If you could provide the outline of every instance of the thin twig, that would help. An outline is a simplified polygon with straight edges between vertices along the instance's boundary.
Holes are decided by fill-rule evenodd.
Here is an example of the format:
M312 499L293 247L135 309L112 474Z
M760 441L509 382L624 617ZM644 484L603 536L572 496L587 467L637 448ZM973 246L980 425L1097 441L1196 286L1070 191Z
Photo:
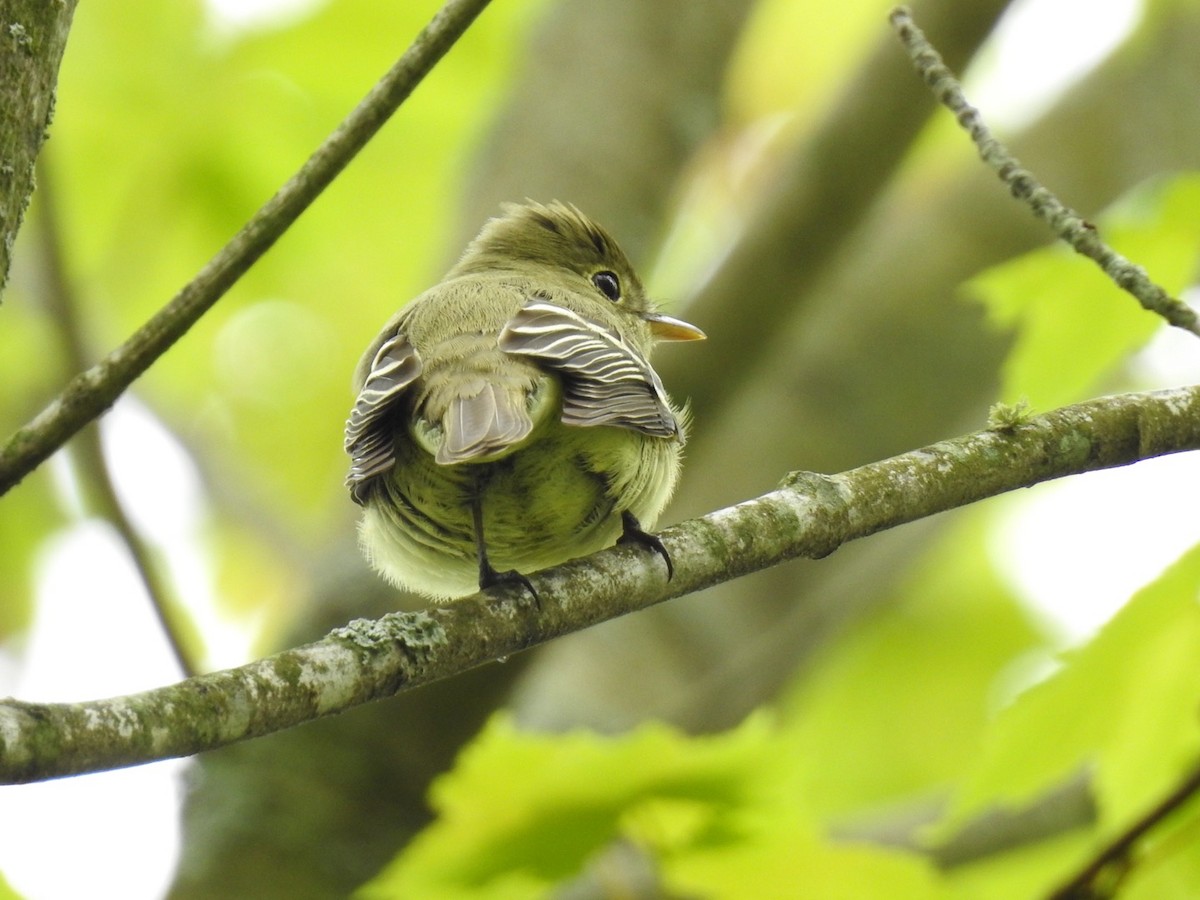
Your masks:
M398 61L301 167L180 292L126 341L97 364L72 379L58 397L0 448L0 495L8 491L87 423L107 410L121 393L198 320L273 244L358 153L482 11L490 0L449 0Z
M171 589L153 547L142 537L128 515L115 487L101 441L98 423L93 422L79 432L69 446L89 503L100 516L110 523L127 549L151 602L152 607L177 661L186 676L196 675L200 671L181 633L190 629L186 614ZM43 297L64 346L67 365L73 372L87 365L88 353L79 323L79 306L64 264L53 179L43 156L37 164L39 194L38 217L40 243L45 262L46 288Z
M898 6L890 13L890 20L919 74L940 102L948 108L976 145L980 156L999 176L1016 198L1028 204L1037 217L1047 223L1056 234L1077 252L1092 259L1116 285L1136 298L1144 308L1161 316L1170 324L1200 336L1200 316L1188 305L1173 297L1150 279L1145 270L1114 250L1101 239L1096 227L1064 204L1032 175L986 127L978 110L967 101L960 84L913 20L910 9Z
M1121 465L1170 452L1200 449L1200 390L1200 386L1103 398L1049 412L1008 429L980 431L831 476L797 472L773 492L666 530L660 535L676 566L670 582L655 555L623 545L530 576L542 601L535 607L524 590L491 589L442 607L352 622L319 641L245 665L135 695L85 703L40 704L0 700L0 782L34 781L187 755L266 734L458 674L549 640L795 558L821 558L849 541L1005 492L1062 476Z
M1138 842L1149 832L1200 791L1200 764L1169 794L1097 853L1078 873L1049 895L1048 900L1081 900L1102 895L1094 890L1097 881L1101 876L1112 873L1115 880L1121 879L1132 862L1132 856Z

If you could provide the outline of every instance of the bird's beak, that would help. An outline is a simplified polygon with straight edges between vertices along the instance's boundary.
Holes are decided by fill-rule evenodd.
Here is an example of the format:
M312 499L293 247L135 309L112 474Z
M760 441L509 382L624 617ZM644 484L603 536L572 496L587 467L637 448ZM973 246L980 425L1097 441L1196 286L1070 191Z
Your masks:
M642 316L650 327L651 332L657 339L667 341L689 341L706 339L706 334L695 326L682 320L661 313L647 313Z

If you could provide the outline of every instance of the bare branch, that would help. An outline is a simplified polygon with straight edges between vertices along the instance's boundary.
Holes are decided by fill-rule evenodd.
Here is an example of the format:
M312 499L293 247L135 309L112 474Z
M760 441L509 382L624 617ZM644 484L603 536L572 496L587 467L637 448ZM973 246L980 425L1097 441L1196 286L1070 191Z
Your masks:
M1159 315L1173 325L1200 337L1200 316L1188 305L1173 297L1150 279L1145 270L1114 250L1101 239L1095 226L1063 203L1020 164L1004 145L993 137L976 108L967 101L960 84L937 52L914 22L910 10L898 6L890 15L890 20L919 74L939 101L950 110L975 143L982 159L994 169L1016 198L1028 204L1037 217L1048 224L1057 235L1077 252L1092 259L1116 285L1130 294L1146 309Z
M491 590L439 608L351 622L319 641L235 669L202 675L175 685L115 699L71 704L37 704L11 700L0 705L0 781L25 782L118 767L191 754L275 731L460 673L566 634L796 557L821 558L849 541L1010 490L1071 474L1123 465L1154 456L1200 448L1200 388L1194 387L1103 398L1056 410L1007 429L981 431L832 476L794 472L778 490L666 530L661 536L675 563L675 578L668 583L656 557L623 545L533 576L541 609L522 591Z
M1132 857L1140 841L1150 832L1200 791L1200 766L1195 766L1172 791L1137 820L1108 843L1072 877L1050 895L1049 900L1087 900L1094 897L1113 896L1111 892L1133 863ZM1108 886L1108 891L1101 888L1102 882Z

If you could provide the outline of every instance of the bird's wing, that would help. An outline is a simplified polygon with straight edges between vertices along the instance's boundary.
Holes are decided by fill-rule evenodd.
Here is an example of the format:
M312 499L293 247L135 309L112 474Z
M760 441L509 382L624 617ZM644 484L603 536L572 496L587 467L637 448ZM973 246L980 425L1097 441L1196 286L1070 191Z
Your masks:
M346 482L356 502L364 502L366 485L373 478L391 469L395 462L392 429L387 419L402 392L422 373L422 362L404 333L400 332L384 342L376 353L345 427L345 449L353 461Z
M536 296L529 299L508 322L499 337L499 348L507 353L531 357L561 374L563 382L563 402L562 421L567 425L586 426L608 425L629 428L654 436L682 438L682 432L669 405L660 379L640 352L607 327L551 302L544 297Z
M533 429L533 422L526 404L531 398L526 391L515 389L499 380L493 383L476 378L469 391L460 391L449 404L442 425L442 438L433 442L437 447L435 458L439 464L447 465L475 460L501 453L524 440Z

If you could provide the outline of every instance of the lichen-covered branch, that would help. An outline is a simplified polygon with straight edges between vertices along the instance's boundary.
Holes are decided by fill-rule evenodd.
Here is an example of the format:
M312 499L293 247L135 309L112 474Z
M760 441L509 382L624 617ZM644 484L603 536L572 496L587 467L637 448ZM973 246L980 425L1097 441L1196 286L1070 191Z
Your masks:
M491 590L443 607L352 622L321 640L236 669L202 675L168 687L116 699L69 704L37 704L11 700L0 704L0 782L26 782L187 755L282 729L465 671L545 641L797 557L820 558L852 540L1004 492L1062 476L1122 465L1168 453L1200 449L1200 386L1103 398L1067 407L1002 428L977 432L835 475L795 473L773 492L670 528L661 535L675 563L675 578L668 582L658 556L623 545L533 576L540 606L523 590Z
M941 56L915 24L910 11L904 7L896 7L890 16L893 27L906 49L917 71L939 101L951 111L975 144L981 157L999 176L1016 198L1028 204L1038 218L1047 223L1057 235L1079 253L1095 261L1111 280L1135 298L1146 309L1159 315L1172 325L1200 336L1200 316L1188 305L1173 297L1151 280L1145 270L1114 250L1101 239L1095 226L1063 203L1033 176L986 127L978 110L968 102L960 84L942 60Z
M34 167L51 121L58 74L77 0L0 0L0 296L8 277L13 246L34 186Z
M0 495L15 485L83 426L103 413L121 393L176 341L260 258L359 152L482 11L490 0L449 0L397 62L303 165L182 290L126 341L97 364L71 380L58 397L0 448Z

